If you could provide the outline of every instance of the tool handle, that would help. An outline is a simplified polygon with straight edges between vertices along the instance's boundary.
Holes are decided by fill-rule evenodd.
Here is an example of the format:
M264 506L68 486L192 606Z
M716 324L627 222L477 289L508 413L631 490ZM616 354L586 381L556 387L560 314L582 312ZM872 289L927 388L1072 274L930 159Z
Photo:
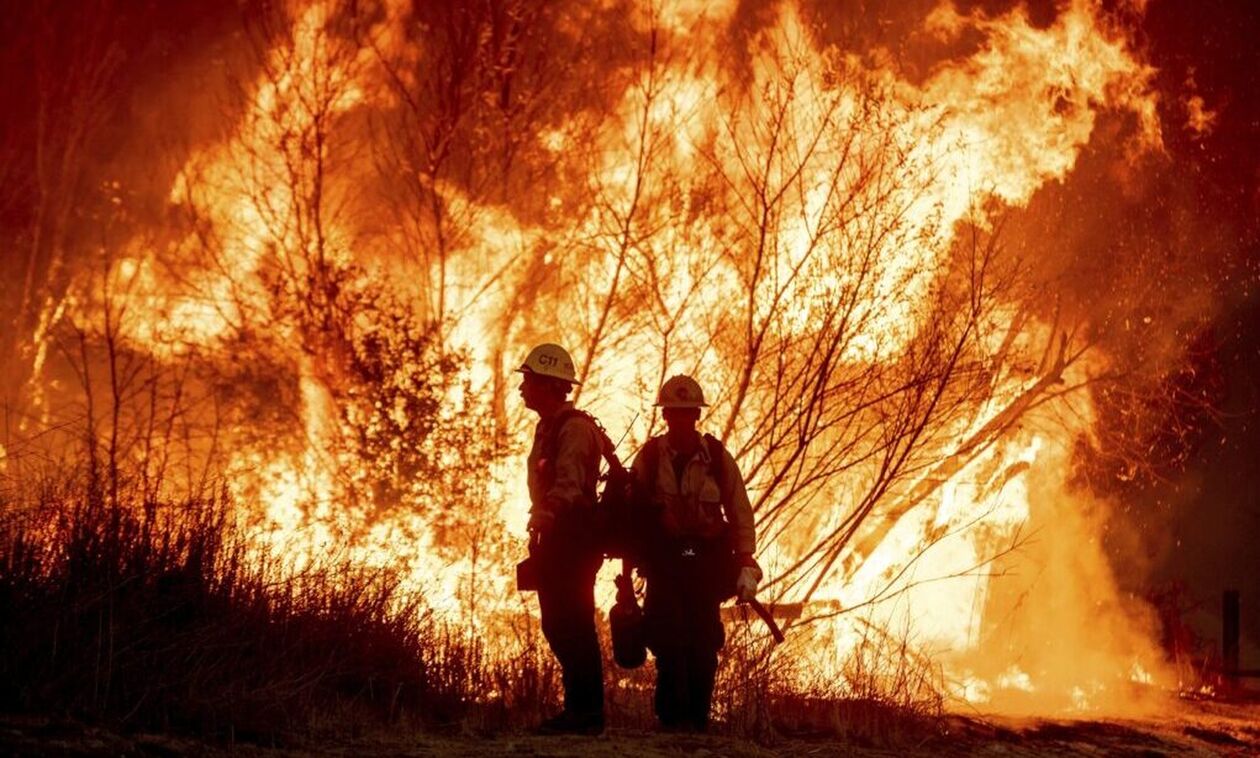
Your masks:
M784 643L785 637L769 611L760 601L755 598L751 598L747 603L767 625L776 644Z

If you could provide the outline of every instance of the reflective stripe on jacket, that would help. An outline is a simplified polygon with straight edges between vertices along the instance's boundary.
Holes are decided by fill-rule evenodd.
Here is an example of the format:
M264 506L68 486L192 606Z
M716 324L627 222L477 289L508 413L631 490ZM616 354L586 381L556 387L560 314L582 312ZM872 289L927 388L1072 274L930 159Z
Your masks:
M661 516L664 529L669 536L717 537L730 525L733 551L745 553L755 553L755 532L752 510L742 475L732 456L724 450L721 462L726 493L721 492L712 472L710 453L704 439L682 469L681 483L675 472L674 461L676 453L670 446L665 434L651 439L636 456L632 469L638 481L645 486L662 508ZM643 455L649 444L660 448L654 456ZM656 458L656 472L646 472L650 457Z

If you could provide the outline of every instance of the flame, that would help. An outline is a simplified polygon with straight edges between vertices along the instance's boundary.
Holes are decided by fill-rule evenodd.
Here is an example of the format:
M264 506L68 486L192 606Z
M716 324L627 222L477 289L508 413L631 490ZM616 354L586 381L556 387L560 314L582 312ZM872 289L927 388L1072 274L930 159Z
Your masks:
M342 265L405 296L437 300L445 340L470 352L468 385L447 390L450 404L496 393L498 423L515 451L486 471L486 511L468 520L519 535L528 505L520 481L529 420L511 405L510 362L532 342L551 336L572 346L587 375L582 398L614 432L628 430L631 445L654 431L650 392L668 372L694 372L719 398L713 420L738 400L737 303L782 351L818 333L835 303L845 304L847 330L836 364L852 371L904 363L930 329L962 228L993 231L992 210L1024 207L1041 187L1069 175L1104 111L1133 122L1133 153L1161 149L1152 73L1094 2L1073 0L1049 26L1035 27L1025 11L961 14L947 2L927 16L920 31L946 42L972 32L982 41L970 55L941 64L917 84L904 77L882 54L825 46L794 2L781 3L765 26L746 40L747 65L725 64L737 4L681 2L644 5L628 16L631 27L651 39L651 54L617 75L629 82L602 117L582 109L532 135L572 184L543 185L545 210L532 215L452 178L424 178L436 206L466 222L437 263L398 256L399 231L354 214L370 182L364 160L346 160L338 142L368 139L366 119L401 105L385 82L382 60L415 61L405 4L390 6L365 32L372 45L354 45L337 30L337 7L322 1L296 8L290 32L269 52L241 117L220 143L194 151L171 188L168 199L195 219L195 230L160 255L136 242L109 274L127 287L126 337L163 361L194 350L230 363L240 335L276 323L267 348L286 354L294 368L299 431L283 446L235 441L224 468L241 503L255 503L266 545L306 562L339 545L367 564L400 563L438 609L459 617L480 596L479 622L515 608L507 553L448 555L433 511L395 509L375 520L348 506L338 427L340 355L334 339L276 314L275 271L302 282ZM1094 423L1086 397L1054 402L1072 421L1051 423L1048 409L1008 426L1003 415L1046 378L1035 368L1059 334L1033 317L1013 340L1018 303L996 303L977 327L977 351L1016 356L981 380L985 390L923 443L940 466L923 465L895 485L914 508L879 511L847 547L836 571L818 570L778 599L792 602L812 581L811 604L840 610L807 632L829 641L816 670L842 670L844 651L859 648L869 625L901 629L945 664L956 696L1001 707L1044 702L1085 710L1123 703L1116 678L1154 683L1164 676L1143 615L1120 600L1085 511L1088 499L1067 487L1071 441ZM842 525L873 466L860 463L802 495L813 528L778 531L762 549L770 574L787 569L809 546L808 539ZM749 469L768 452L751 423L732 420L728 442ZM1030 581L995 578L1020 560L1028 534L1048 545ZM753 381L744 409L775 400ZM779 190L773 214L750 200L764 190ZM754 500L769 491L763 467L749 481ZM1074 644L1037 646L1028 617L1040 632ZM90 320L98 310L89 292L75 317ZM414 85L414 71L402 65L395 72L404 87ZM1073 382L1088 378L1085 362L1068 370ZM160 257L176 260L177 279L157 264ZM1205 129L1212 119L1200 102L1195 112Z

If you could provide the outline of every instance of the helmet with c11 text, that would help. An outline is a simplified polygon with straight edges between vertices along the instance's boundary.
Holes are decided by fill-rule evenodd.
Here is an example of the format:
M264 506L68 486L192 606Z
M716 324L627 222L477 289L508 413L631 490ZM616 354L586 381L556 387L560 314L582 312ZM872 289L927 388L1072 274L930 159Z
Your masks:
M531 350L520 367L516 371L527 374L534 374L544 376L566 382L572 385L579 385L576 375L574 363L569 353L559 345L552 343L544 343L536 346Z

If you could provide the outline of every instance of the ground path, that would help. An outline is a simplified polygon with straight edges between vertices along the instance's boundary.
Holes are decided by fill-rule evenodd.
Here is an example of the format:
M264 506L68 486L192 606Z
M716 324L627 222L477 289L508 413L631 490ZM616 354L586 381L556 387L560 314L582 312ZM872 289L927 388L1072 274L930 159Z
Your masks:
M691 736L613 729L601 737L543 737L523 734L475 735L404 734L398 731L320 740L294 738L273 748L247 744L217 745L188 739L148 734L125 735L68 721L0 716L0 755L259 756L399 756L466 756L484 758L536 756L589 756L593 758L628 758L640 756L730 756L734 758L760 758L772 756L919 756L941 758L956 756L1063 756L1260 755L1260 704L1187 703L1161 715L1134 719L1062 720L954 716L943 721L939 732L909 741L890 736L889 744L880 746L830 738L780 738L764 745L721 735Z

